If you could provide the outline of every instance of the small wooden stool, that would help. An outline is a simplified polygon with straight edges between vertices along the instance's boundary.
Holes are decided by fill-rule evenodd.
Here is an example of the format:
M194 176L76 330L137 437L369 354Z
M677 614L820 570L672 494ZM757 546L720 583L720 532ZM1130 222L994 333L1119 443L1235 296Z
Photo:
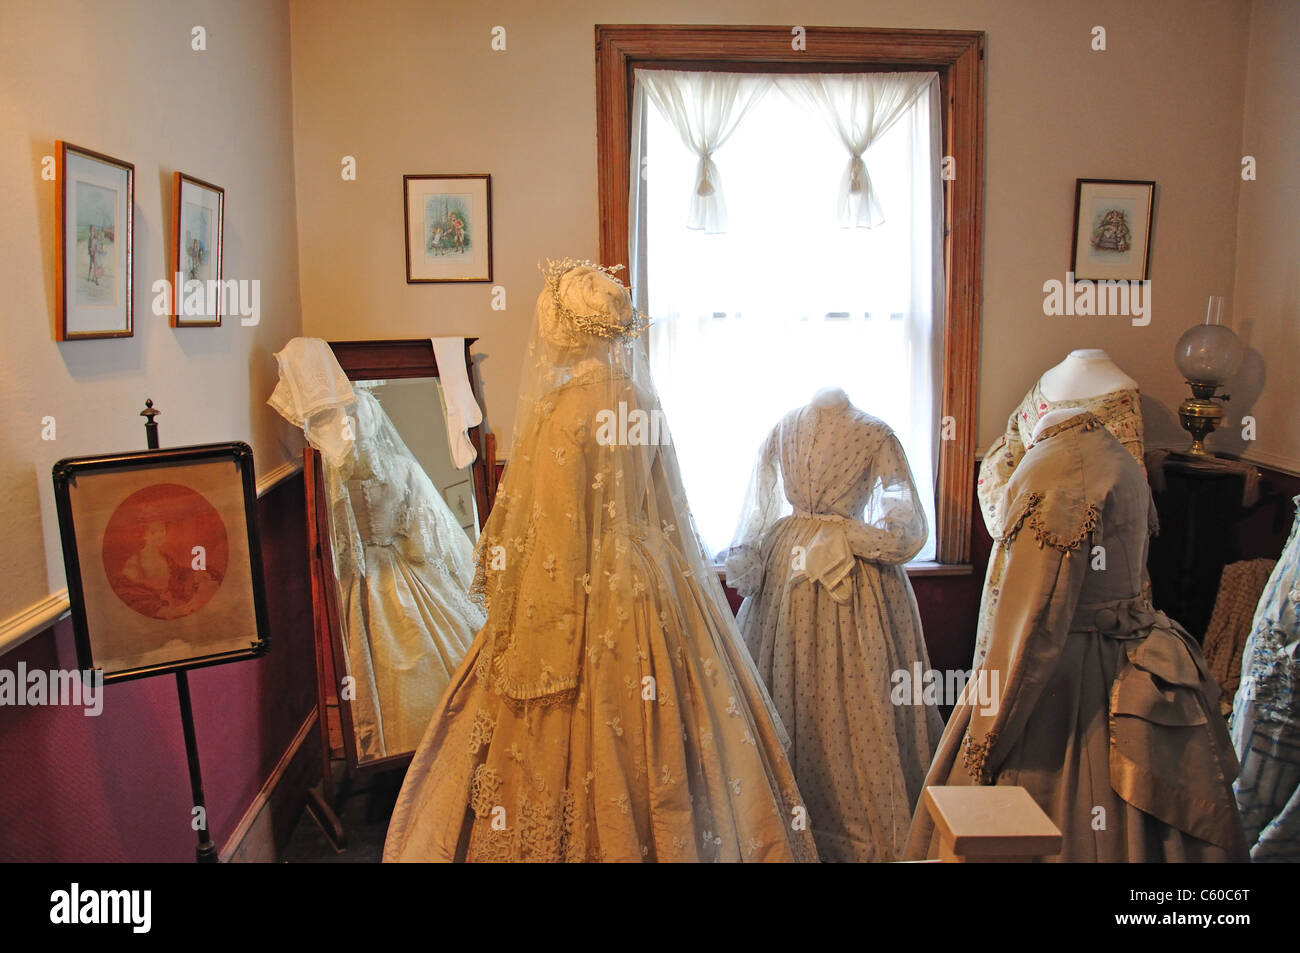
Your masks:
M940 860L947 862L1032 862L1061 851L1062 833L1022 786L931 786L925 788L923 796L940 836Z

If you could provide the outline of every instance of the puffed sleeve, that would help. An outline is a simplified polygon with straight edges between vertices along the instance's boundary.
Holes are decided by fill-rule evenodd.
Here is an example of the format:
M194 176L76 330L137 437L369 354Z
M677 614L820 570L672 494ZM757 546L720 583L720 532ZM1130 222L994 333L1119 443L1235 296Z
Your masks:
M1006 534L996 545L1011 547L1001 587L1002 593L993 620L988 654L971 686L981 685L992 704L971 703L971 716L963 747L963 764L977 783L994 783L1000 765L1019 738L1057 664L1067 638L1088 567L1090 548L1086 543L1097 523L1097 510L1065 493L1027 493L1014 503Z
M732 543L724 553L727 583L743 597L749 597L761 591L763 579L762 545L767 534L781 517L786 502L780 471L780 444L781 424L769 433L760 448Z
M850 547L856 556L870 561L893 564L905 563L916 555L924 545L928 534L927 523L904 451L896 436L891 433L882 443L873 460L868 477L874 484L860 524L847 524Z

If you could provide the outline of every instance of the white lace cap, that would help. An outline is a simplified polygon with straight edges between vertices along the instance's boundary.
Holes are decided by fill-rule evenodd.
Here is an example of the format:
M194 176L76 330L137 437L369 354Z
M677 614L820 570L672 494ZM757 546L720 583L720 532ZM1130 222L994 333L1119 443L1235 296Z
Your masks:
M355 402L355 395L351 384L325 340L314 338L297 337L290 340L281 351L275 354L278 363L280 380L267 403L286 419L303 430L308 441L333 465L337 465L349 451L352 442L345 409Z

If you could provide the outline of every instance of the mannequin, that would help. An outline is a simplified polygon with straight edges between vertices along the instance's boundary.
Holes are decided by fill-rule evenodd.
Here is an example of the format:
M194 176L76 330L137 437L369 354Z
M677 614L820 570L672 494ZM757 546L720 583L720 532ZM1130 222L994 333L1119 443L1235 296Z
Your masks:
M1249 855L1231 785L1238 768L1218 705L1219 690L1193 637L1151 605L1143 590L1150 530L1154 528L1154 508L1143 470L1094 413L1063 414L1059 422L1043 431L1010 479L1005 531L994 547L1006 556L987 656L979 673L995 688L988 702L962 697L948 722L925 785L1006 785L1023 787L1062 833L1061 850L1052 860L1068 862L1132 862L1245 861ZM906 858L938 857L940 846L933 817L923 802L915 813ZM1105 545L1108 565L1102 571L1092 559L1095 545Z
M1043 394L1049 401L1082 400L1115 391L1138 389L1138 383L1122 371L1103 349L1073 349L1064 361L1045 372L1040 379L1040 386Z
M928 527L905 454L889 425L853 406L842 389L820 389L809 404L783 415L760 446L738 527L726 555L727 582L745 598L736 620L791 737L790 759L821 860L840 862L893 861L901 856L912 811L943 726L938 710L918 693L909 704L903 691L882 691L881 686L899 686L897 675L930 670L919 612L904 566L924 545Z
M548 263L522 375L513 456L479 540L474 590L485 595L488 617L438 706L408 770L388 828L385 861L500 861L767 862L818 859L812 831L791 821L808 815L785 753L790 740L764 687L693 527L672 444L638 438L602 439L597 421L601 411L652 420L661 410L640 336L647 326L612 269L569 259Z
M1043 374L1010 415L1005 433L992 444L981 462L977 490L981 512L990 535L996 541L1003 535L1008 501L1006 493L1009 482L1029 446L1048 425L1047 418L1058 424L1070 416L1060 412L1085 410L1095 415L1141 467L1143 463L1143 426L1137 382L1122 371L1103 349L1077 349ZM1001 580L1005 567L1005 554L995 546L989 563L977 626L974 661L978 666L985 656L995 607L1001 593Z

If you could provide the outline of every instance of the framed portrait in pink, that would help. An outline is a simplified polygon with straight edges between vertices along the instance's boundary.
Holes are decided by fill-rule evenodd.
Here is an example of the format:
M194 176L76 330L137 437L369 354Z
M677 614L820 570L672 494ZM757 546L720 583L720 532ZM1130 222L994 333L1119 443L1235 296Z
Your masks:
M64 459L53 465L53 480L80 669L102 669L105 682L217 664L263 654L268 648L267 616L257 525L252 453L247 444L238 442Z

